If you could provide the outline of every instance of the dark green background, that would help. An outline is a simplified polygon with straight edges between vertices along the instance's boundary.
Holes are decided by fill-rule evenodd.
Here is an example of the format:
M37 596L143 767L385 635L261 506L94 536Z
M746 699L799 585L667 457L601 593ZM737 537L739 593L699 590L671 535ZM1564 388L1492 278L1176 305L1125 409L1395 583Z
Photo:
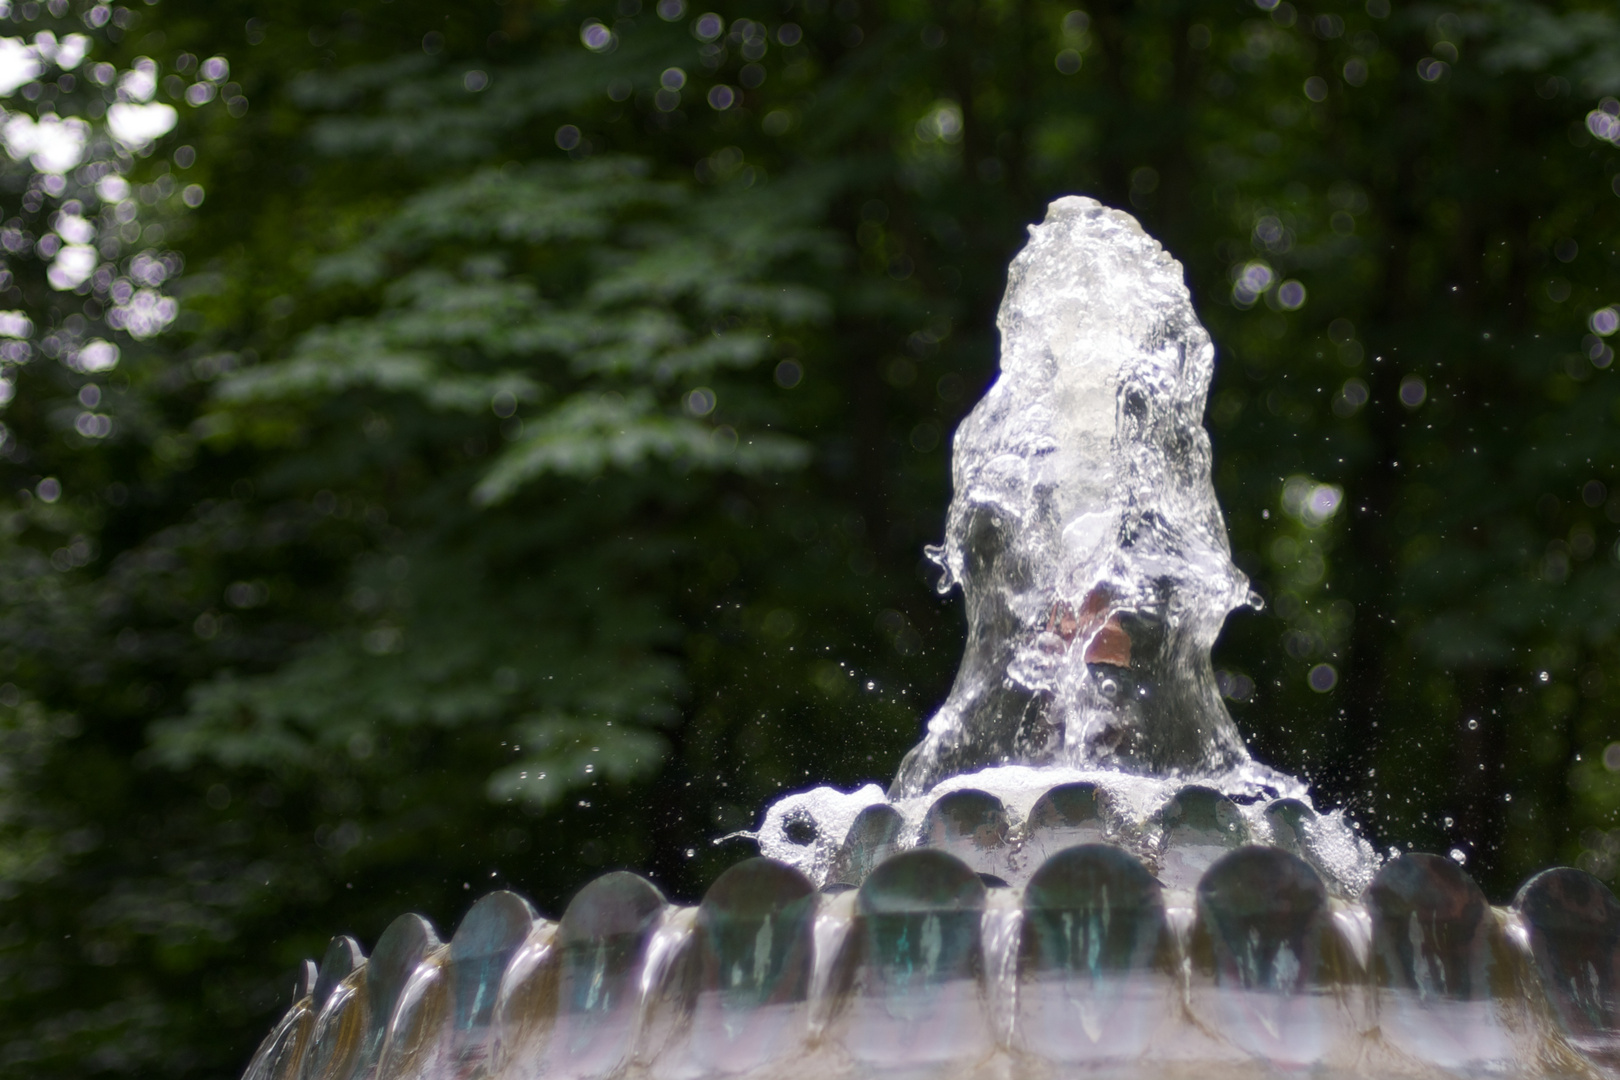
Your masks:
M1601 762L1620 732L1617 381L1587 316L1620 298L1620 150L1589 135L1584 117L1620 88L1619 28L1607 4L1409 4L1093 3L844 0L716 4L729 34L705 64L690 10L668 22L641 1L298 4L163 0L96 45L106 60L226 56L248 110L192 109L132 175L205 187L195 212L169 199L166 244L185 257L180 321L100 379L114 435L89 441L71 430L82 376L41 358L17 370L0 485L0 944L0 1069L17 1076L234 1076L280 1008L292 965L344 930L370 942L399 911L421 910L447 933L475 895L510 884L551 914L601 869L632 866L688 901L750 845L711 845L785 789L887 779L948 686L962 638L959 599L936 597L921 546L936 541L948 495L948 435L994 373L994 316L1008 261L1050 198L1077 191L1129 209L1177 256L1220 351L1208 422L1235 555L1269 605L1233 617L1215 657L1256 755L1310 778L1325 805L1345 807L1380 847L1458 848L1497 903L1536 867L1568 861L1613 876L1620 779ZM1233 275L1256 258L1309 292L1299 311L1234 304ZM74 305L21 257L1 303L51 327ZM1342 511L1316 526L1288 510L1290 477L1342 487ZM80 24L25 5L13 5L7 34ZM616 35L600 55L580 43L592 16ZM0 213L12 217L27 170L11 165ZM667 68L684 69L678 103L655 96ZM66 493L52 506L26 495L48 476ZM1305 679L1322 662L1339 674L1326 694ZM741 96L724 112L705 103L717 83ZM1426 399L1404 407L1398 387L1415 375ZM698 387L718 404L704 417L685 408Z

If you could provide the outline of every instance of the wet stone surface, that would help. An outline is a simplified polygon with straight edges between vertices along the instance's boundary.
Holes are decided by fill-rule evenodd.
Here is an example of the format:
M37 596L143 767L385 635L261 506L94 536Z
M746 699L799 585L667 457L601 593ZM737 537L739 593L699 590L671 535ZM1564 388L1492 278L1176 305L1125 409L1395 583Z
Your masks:
M1149 827L1158 831L1158 876L1167 888L1191 889L1217 859L1249 841L1250 831L1237 805L1219 792L1204 786L1183 787L1155 816Z
M1212 1004L1216 1029L1235 1045L1263 1059L1301 1065L1318 1061L1332 1037L1337 1005L1329 992L1337 977L1326 889L1314 870L1301 859L1275 848L1247 847L1223 856L1197 885L1198 950L1203 969L1213 980Z
M1372 921L1374 972L1379 986L1398 990L1422 1000L1480 1000L1490 996L1490 911L1485 897L1470 877L1452 861L1432 854L1407 854L1390 862L1375 878L1365 901Z
M533 907L517 894L504 890L489 894L476 903L457 928L450 944L449 972L454 1004L453 1022L457 1030L470 1030L489 1026L501 979L514 954L527 938L537 917Z
M998 884L1007 872L1009 825L1007 812L1000 800L986 792L968 789L950 792L934 802L923 819L918 846L944 851L960 859L979 874L992 876Z
M1287 798L1276 800L1267 806L1263 816L1271 834L1270 841L1272 845L1290 853L1308 859L1306 833L1307 822L1313 821L1317 816L1309 806L1299 799Z
M367 966L367 990L369 1009L366 1031L352 1075L357 1078L369 1078L385 1063L388 1039L409 984L425 962L443 947L433 927L420 915L406 914L395 919L380 937Z
M982 1000L982 920L987 890L975 872L963 862L943 852L919 848L890 858L870 875L857 896L852 995L843 1014L845 1047L856 1060L879 1066L936 1062L986 1054L991 1048L991 1036Z
M1371 966L1374 981L1376 1018L1385 1039L1396 1047L1423 1060L1454 1067L1500 1061L1512 1055L1510 1037L1497 1020L1491 987L1496 964L1493 947L1494 921L1485 896L1469 876L1451 860L1430 854L1407 854L1388 863L1375 878L1365 899L1372 926Z
M633 1049L640 995L639 977L650 938L667 906L661 893L648 881L628 872L615 872L594 880L575 896L560 921L557 933L559 972L558 1014L549 1047L549 1069L578 1077L603 1076L622 1066Z
M244 1075L244 1080L293 1080L298 1077L314 1027L314 1013L307 995L297 1001L260 1046Z
M295 971L291 1001L296 1003L307 997L312 998L315 986L319 976L317 964L312 960L307 959L300 962Z
M312 991L313 1006L318 1010L324 1006L336 986L365 963L366 959L358 942L352 936L340 935L332 939L317 970L317 975Z
M359 1072L361 1056L370 1026L370 996L368 992L369 964L362 964L331 986L317 1015L302 1075L311 1080L345 1080Z
M717 1080L721 1078L1058 1076L1077 1068L1144 1078L1191 1068L1283 1070L1332 1076L1583 1077L1581 1058L1607 1071L1620 1067L1620 904L1602 883L1577 870L1548 871L1525 885L1512 912L1494 911L1462 868L1434 855L1408 855L1388 862L1357 905L1334 900L1311 865L1278 846L1225 849L1188 893L1167 888L1131 853L1115 844L1082 844L1040 859L1023 888L987 888L982 874L944 849L920 847L882 860L857 891L829 896L793 867L764 858L747 859L721 875L697 907L671 908L653 885L630 873L609 874L582 889L557 925L538 918L521 896L496 892L473 905L447 946L415 915L391 923L368 962L352 938L336 938L318 970L300 967L297 999L255 1054L244 1080ZM1090 828L1092 793L1076 787L1038 815L1046 826ZM1220 804L1196 798L1178 828L1226 837ZM998 837L995 816L949 818L961 839L986 826Z
M1114 847L1091 845L1068 849L1046 861L1032 878L1023 898L1023 923L1018 964L1020 1045L1027 1051L1058 1062L1133 1058L1145 1049L1154 1024L1174 990L1167 955L1170 943L1160 886L1134 858Z
M1535 967L1558 1021L1572 1043L1585 1054L1612 1067L1620 1066L1620 902L1602 882L1579 869L1559 868L1537 875L1522 887L1513 905L1525 922Z
M1032 806L1025 825L1025 842L1032 862L1041 862L1070 847L1103 842L1108 837L1110 812L1107 795L1092 782L1075 782L1056 786L1041 795Z
M757 1067L795 1048L805 1035L810 984L817 892L806 877L790 867L756 857L731 868L719 877L702 900L695 920L696 982L689 1051L698 1067L729 1073Z
M861 811L856 817L834 859L829 878L829 884L857 887L864 882L873 869L900 849L905 825L902 815L890 805L876 805Z
M528 937L537 916L525 899L507 891L498 891L481 898L464 917L448 947L428 953L409 980L389 1024L377 1080L415 1080L422 1077L463 1075L482 1069L489 1060L493 1033L491 1025L501 981L516 951Z

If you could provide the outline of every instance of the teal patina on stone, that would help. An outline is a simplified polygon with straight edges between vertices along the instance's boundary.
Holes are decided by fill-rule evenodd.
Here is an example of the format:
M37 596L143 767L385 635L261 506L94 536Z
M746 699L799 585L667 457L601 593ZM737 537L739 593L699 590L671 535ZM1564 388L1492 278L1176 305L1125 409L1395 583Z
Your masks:
M466 914L448 946L430 951L409 977L390 1018L379 1065L369 1076L377 1080L419 1080L425 1076L471 1076L487 1067L493 1037L492 1022L501 982L514 956L529 935L536 915L526 900L504 889L481 898Z
M1059 1062L1131 1058L1144 1052L1152 1025L1174 987L1167 971L1168 929L1160 884L1132 856L1110 845L1085 845L1068 849L1047 860L1031 878L1023 898L1023 923L1018 962L1018 1028L1022 1049Z
M1213 951L1213 975L1218 985L1283 994L1296 994L1324 981L1318 939L1327 919L1327 895L1320 879L1304 860L1275 848L1245 847L1220 859L1199 883L1197 891L1198 916Z
M691 1026L691 1053L696 1062L709 1070L729 1073L759 1066L799 1044L805 1032L812 966L817 892L809 880L792 867L764 858L752 858L725 871L707 892L695 917L696 995Z
M529 935L537 916L532 906L517 894L503 890L484 896L469 911L457 928L450 943L448 966L453 1003L453 1025L459 1032L488 1028L491 1021L501 980L510 961Z
M846 1046L854 1058L878 1066L927 1063L987 1052L993 1046L983 1004L982 923L987 891L979 876L960 860L938 850L916 849L890 858L869 876L857 895L854 933L854 992L848 1002Z
M1525 923L1536 968L1559 1023L1574 1045L1588 1056L1612 1066L1620 1066L1620 902L1602 882L1583 871L1569 867L1545 871L1524 884L1513 903Z
M601 1075L622 1067L632 1050L640 996L639 979L649 940L666 908L664 897L650 882L632 873L619 871L595 879L573 898L558 925L559 981L558 1014L548 1053L550 1070L581 1077Z

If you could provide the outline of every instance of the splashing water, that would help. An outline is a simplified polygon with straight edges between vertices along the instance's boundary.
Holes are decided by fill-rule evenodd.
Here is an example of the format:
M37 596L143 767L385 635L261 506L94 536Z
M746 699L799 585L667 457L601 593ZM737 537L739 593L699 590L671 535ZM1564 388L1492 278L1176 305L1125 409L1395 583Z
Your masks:
M1211 480L1210 442L1201 422L1213 367L1214 345L1195 317L1180 265L1128 215L1079 196L1055 201L1013 264L998 320L1003 339L1000 377L954 436L954 493L944 545L929 554L942 566L941 591L960 584L966 596L970 638L949 699L929 723L927 738L907 758L892 789L896 796L920 795L945 777L1001 763L1111 766L1146 774L1222 774L1250 760L1214 682L1209 652L1228 612L1248 600L1247 580L1233 564Z
M871 786L847 795L824 788L789 796L770 809L758 836L762 851L825 881L856 813L885 800L900 814L891 846L900 849L920 840L921 823L932 799L964 786L991 793L1004 805L1014 829L1039 795L1059 783L1098 784L1123 819L1114 834L1150 858L1166 834L1149 826L1189 780L1219 790L1247 820L1249 836L1278 842L1262 802L1309 799L1302 782L1252 761L1216 687L1209 653L1229 611L1257 600L1233 561L1211 479L1211 446L1202 422L1216 351L1196 317L1180 265L1129 215L1082 196L1056 200L1012 264L998 319L1002 342L999 378L955 433L953 490L944 543L928 553L941 568L940 591L962 587L969 634L954 686L884 797ZM1315 861L1342 892L1354 895L1378 868L1375 853L1334 813L1297 832L1317 850Z

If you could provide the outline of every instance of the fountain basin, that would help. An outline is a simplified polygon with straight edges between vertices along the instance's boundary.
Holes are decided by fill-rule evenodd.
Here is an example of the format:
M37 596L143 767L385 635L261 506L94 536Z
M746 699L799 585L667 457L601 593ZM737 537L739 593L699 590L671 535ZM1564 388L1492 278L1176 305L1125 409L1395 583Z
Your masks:
M1335 897L1308 861L1279 847L1241 844L1218 856L1189 888L1169 888L1123 847L1092 842L1046 855L1021 886L994 885L950 851L924 846L881 859L859 887L817 888L794 867L759 856L725 872L695 909L670 905L649 881L621 871L595 880L552 923L508 891L478 901L446 945L418 915L401 916L366 961L352 938L337 938L320 965L304 964L291 1008L254 1057L244 1080L447 1080L469 1078L907 1076L1042 1077L1084 1069L1131 1076L1253 1075L1256 1066L1362 1076L1607 1076L1620 1059L1620 903L1597 878L1566 868L1533 877L1509 908L1493 908L1461 867L1436 855L1409 854L1387 862L1358 901Z

